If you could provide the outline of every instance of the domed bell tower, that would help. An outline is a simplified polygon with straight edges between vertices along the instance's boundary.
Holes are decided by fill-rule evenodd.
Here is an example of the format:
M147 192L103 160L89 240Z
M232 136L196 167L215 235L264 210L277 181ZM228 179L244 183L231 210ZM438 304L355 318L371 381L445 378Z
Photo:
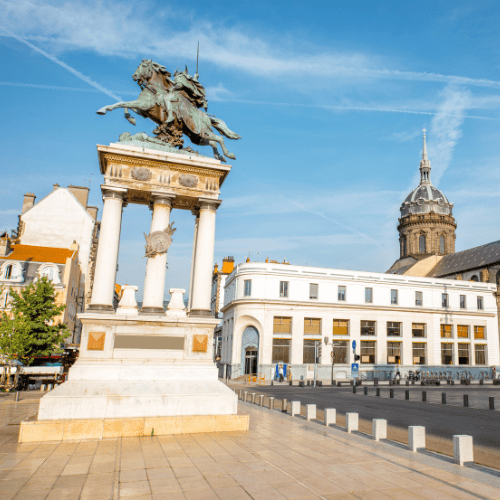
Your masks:
M431 168L430 161L427 156L425 129L423 129L423 152L420 164L420 184L407 197L400 208L401 214L398 227L400 244L400 258L411 256L417 258L432 255L447 255L455 252L455 232L457 225L452 214L453 205L440 190L433 186L430 178Z

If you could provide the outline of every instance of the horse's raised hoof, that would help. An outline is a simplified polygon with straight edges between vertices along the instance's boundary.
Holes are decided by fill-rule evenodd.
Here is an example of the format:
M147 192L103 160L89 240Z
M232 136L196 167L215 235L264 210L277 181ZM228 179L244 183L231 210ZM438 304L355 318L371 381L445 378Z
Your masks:
M228 153L226 156L231 159L234 160L236 159L236 156L232 153Z
M100 115L105 115L107 111L106 107L102 107L104 108L99 109L96 113Z

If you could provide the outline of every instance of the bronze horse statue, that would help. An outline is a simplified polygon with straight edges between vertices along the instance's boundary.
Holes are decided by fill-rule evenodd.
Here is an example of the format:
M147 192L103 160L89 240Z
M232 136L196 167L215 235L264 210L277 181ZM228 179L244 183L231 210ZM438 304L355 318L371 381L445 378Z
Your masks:
M120 102L100 108L97 113L103 115L107 112L119 108L125 108L125 117L135 126L135 120L128 112L129 108L143 117L150 118L158 125L153 132L163 142L182 149L184 141L183 134L189 137L192 143L201 146L210 145L213 149L215 158L225 162L224 157L218 153L217 145L220 145L225 156L234 160L236 156L227 150L223 137L214 133L212 127L228 138L238 140L240 136L228 128L224 121L206 113L202 109L208 109L204 87L198 81L198 73L193 77L188 74L187 67L183 72L176 71L172 80L171 75L166 68L150 60L144 59L134 73L133 78L141 88L141 92L137 100L133 101Z

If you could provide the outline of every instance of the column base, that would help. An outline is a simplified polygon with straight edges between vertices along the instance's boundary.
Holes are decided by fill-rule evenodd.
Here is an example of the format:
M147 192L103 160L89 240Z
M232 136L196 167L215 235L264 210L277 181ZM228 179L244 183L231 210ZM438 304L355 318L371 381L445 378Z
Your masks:
M142 307L139 312L140 314L155 315L161 314L165 314L165 310L163 308L159 307L149 307L145 306L147 307Z
M193 309L189 311L188 316L209 317L214 317L214 315L212 311L208 309Z
M110 305L100 304L91 304L87 307L86 311L102 312L105 313L109 312L113 312L115 311L114 307Z

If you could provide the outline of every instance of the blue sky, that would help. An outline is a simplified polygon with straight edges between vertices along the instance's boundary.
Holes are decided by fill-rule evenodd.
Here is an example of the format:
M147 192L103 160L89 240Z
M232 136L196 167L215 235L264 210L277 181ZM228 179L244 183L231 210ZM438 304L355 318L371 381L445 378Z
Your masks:
M435 2L367 1L337 2L260 1L246 2L75 2L0 0L0 86L2 90L0 228L15 228L24 192L34 191L39 200L52 189L52 184L82 184L91 177L91 203L101 207L100 178L95 145L115 142L123 131L152 133L153 124L138 116L136 128L125 121L120 110L100 117L94 111L119 99L131 100L139 94L131 76L143 58L151 58L173 71L186 63L194 73L197 44L200 40L200 82L208 89L209 112L221 118L243 139L225 142L238 158L222 189L223 203L218 211L215 260L232 254L237 262L269 258L296 264L385 272L398 256L397 221L401 202L418 181L422 127L428 129L428 148L433 181L455 205L454 214L458 224L456 251L499 239L498 228L500 169L500 47L498 40L500 9L496 1ZM124 212L118 282L144 285L143 232L149 232L150 213L146 207L128 206ZM174 211L172 217L178 227L169 255L168 287L188 287L194 221L189 212Z

